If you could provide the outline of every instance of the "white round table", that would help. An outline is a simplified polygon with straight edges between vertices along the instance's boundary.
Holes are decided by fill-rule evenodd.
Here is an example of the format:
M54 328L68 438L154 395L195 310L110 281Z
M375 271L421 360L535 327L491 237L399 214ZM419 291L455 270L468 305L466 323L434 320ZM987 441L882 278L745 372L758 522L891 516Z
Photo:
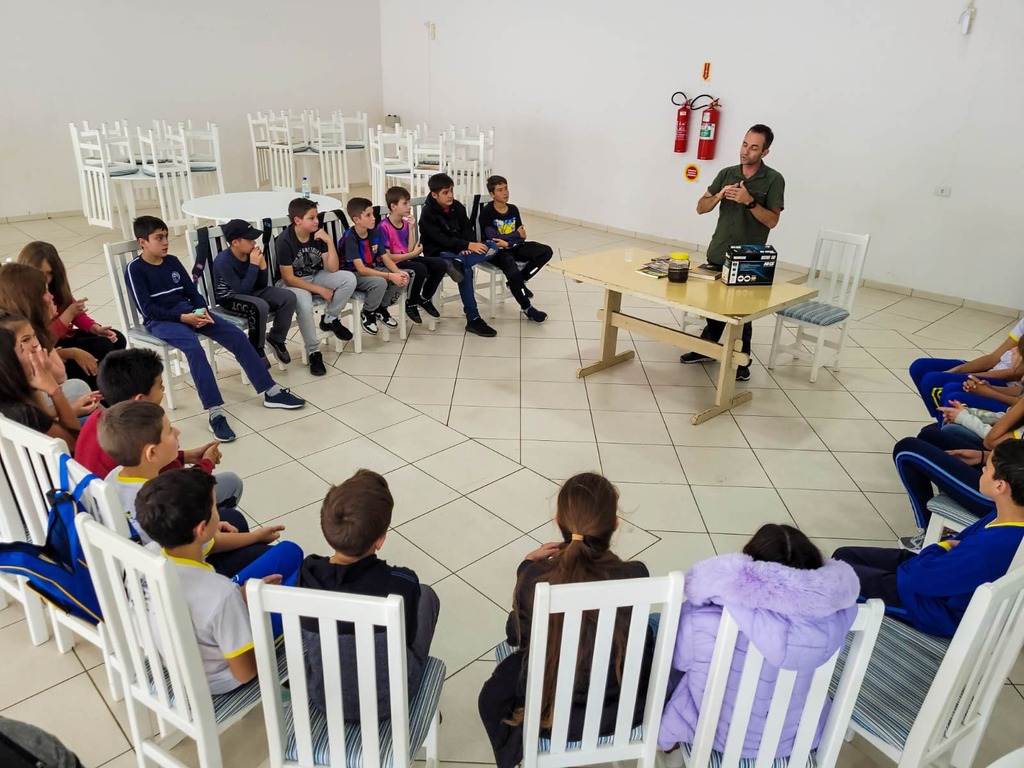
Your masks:
M300 193L288 191L253 191L221 194L201 197L182 203L182 211L188 215L223 223L233 219L240 219L251 222L258 222L264 218L286 217L289 203L296 198L301 197ZM334 198L321 195L311 194L308 199L317 204L321 212L343 208L343 202Z

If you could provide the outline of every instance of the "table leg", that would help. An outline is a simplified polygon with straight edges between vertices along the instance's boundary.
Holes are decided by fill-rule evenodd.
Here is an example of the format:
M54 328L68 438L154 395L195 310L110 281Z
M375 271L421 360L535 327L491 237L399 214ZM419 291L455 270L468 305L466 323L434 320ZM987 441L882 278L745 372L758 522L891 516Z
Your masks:
M752 393L748 390L734 394L737 365L734 361L733 351L741 352L741 325L729 323L724 328L722 344L723 348L723 358L720 362L716 393L715 406L694 415L691 421L692 425L698 425L738 405L748 401L752 398Z
M633 358L636 354L632 349L616 354L618 328L613 325L613 315L621 310L622 293L606 289L603 312L599 313L602 321L601 358L595 363L577 370L577 377L582 378L588 375Z

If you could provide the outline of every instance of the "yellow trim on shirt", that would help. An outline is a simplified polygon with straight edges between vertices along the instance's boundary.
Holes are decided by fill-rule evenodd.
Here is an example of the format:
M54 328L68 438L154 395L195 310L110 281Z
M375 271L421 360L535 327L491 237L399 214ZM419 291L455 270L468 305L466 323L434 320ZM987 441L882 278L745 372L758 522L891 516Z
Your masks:
M161 554L176 563L180 565L203 568L211 571L215 570L213 566L207 563L186 558L180 558L172 555L167 552L166 549L161 549Z
M254 649L254 643L250 643L233 652L224 654L225 659L231 659L236 658L241 655L249 651Z
M996 522L994 521L985 526L985 528L1000 527L1024 527L1024 522Z
M952 549L952 539L948 540L937 542L937 545L944 549L944 550L949 551Z
M128 476L123 476L119 474L117 476L117 480L122 482L129 483L136 483L143 484L148 482L148 478L144 478Z

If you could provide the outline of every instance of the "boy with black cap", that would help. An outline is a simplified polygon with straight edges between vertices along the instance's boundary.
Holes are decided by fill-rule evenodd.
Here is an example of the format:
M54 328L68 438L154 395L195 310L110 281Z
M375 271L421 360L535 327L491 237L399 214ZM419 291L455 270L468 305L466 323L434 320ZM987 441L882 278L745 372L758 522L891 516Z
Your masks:
M266 259L257 242L263 235L260 231L242 219L233 219L222 226L224 241L230 246L218 254L213 263L215 292L217 303L230 312L247 319L249 340L268 366L264 345L269 344L276 359L283 364L291 361L285 342L294 316L297 298L293 292L270 284ZM269 334L265 331L270 312L274 314L273 326ZM323 374L310 370L315 375Z

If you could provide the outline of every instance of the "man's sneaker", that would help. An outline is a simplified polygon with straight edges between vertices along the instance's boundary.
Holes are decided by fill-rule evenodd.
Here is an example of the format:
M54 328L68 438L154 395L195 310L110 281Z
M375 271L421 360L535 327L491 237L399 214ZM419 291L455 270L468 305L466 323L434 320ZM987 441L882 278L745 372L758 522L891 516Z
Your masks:
M522 310L526 317L530 320L539 323L543 323L547 318L547 313L537 309L531 305Z
M923 547L925 532L914 536L900 537L898 540L900 547L911 552L920 552Z
M377 320L376 313L372 311L368 311L364 310L361 314L361 323L362 327L367 333L375 335L378 333Z
M464 265L462 261L458 259L446 259L445 264L446 274L457 284L461 283L465 277L464 270Z
M398 321L391 316L387 308L381 307L376 310L376 315L377 319L389 328L398 328Z
M425 300L427 301L423 301L420 307L431 316L435 318L440 318L440 312L430 300Z
M524 295L525 295L527 299L532 299L534 296L533 292L525 285L523 287Z
M351 331L341 323L340 319L336 318L328 323L321 317L319 326L322 331L328 331L333 332L336 337L344 341L351 340L353 337Z
M209 426L211 431L218 440L225 443L232 442L236 439L236 435L230 426L226 417L220 413L211 417L209 421Z
M422 319L419 313L418 308L414 305L406 305L405 312L410 321L416 324L422 324Z
M266 342L270 347L273 355L281 364L287 364L291 362L291 357L284 342L278 342L267 337Z
M695 352L689 352L691 353L686 353L680 356L680 362L684 364L694 364L708 362L714 362L714 359L706 355Z
M496 330L491 327L481 318L477 317L467 322L466 331L483 337L495 337L497 334Z
M736 374L736 381L742 382L745 381L749 381L751 377L750 369L749 366L738 366Z
M326 367L323 361L323 357L321 351L310 353L309 358L309 370L311 375L316 376L321 376L326 375Z
M306 404L305 400L291 393L289 389L281 388L280 391L273 395L268 393L264 395L264 407L270 408L291 409L297 409L302 408Z

